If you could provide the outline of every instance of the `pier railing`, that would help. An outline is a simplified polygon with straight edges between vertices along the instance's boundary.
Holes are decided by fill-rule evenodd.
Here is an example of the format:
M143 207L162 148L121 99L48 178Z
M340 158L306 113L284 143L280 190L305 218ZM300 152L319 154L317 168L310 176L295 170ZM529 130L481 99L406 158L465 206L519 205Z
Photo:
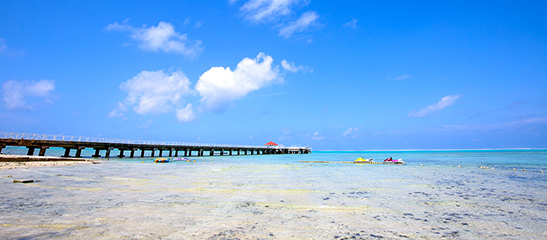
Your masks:
M104 143L119 144L135 144L144 145L167 146L177 146L200 147L230 148L245 148L264 149L293 148L308 148L310 147L294 146L285 146L281 145L277 146L264 146L242 145L221 144L199 143L180 142L160 141L134 140L115 139L109 138L68 136L62 135L40 134L36 134L5 132L0 132L0 139L15 139L34 140L55 141L78 142Z

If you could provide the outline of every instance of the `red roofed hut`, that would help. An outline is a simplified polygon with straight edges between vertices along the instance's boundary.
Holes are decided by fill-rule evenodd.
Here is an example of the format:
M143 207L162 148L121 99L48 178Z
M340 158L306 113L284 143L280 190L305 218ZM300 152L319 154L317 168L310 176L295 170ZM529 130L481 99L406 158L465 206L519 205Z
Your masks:
M267 146L277 146L279 145L275 143L271 141L265 144Z

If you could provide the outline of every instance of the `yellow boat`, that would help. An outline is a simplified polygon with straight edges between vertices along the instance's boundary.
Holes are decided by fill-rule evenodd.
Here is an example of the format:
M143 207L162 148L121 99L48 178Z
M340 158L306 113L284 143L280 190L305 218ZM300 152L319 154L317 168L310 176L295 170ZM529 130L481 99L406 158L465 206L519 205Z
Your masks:
M355 159L354 162L373 162L373 158L365 159L361 157L362 158Z

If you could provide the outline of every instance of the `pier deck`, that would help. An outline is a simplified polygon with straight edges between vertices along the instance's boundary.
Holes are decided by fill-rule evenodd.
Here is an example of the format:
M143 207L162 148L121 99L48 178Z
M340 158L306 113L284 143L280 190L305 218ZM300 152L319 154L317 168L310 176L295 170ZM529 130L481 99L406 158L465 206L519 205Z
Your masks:
M45 156L47 149L55 147L66 149L62 157L73 157L80 158L84 149L94 149L95 153L90 157L101 158L99 157L109 158L112 150L119 150L118 158L128 157L132 158L145 156L145 152L150 152L150 157L172 157L187 156L244 155L281 154L306 154L311 153L311 147L306 147L292 146L288 147L282 146L255 146L233 145L209 144L181 143L132 140L121 140L97 138L72 137L51 135L29 134L0 133L0 154L5 146L23 146L28 148L27 155L33 156L36 150L39 149L38 156ZM72 150L76 150L74 156L71 155ZM135 155L136 152L140 152L140 155Z

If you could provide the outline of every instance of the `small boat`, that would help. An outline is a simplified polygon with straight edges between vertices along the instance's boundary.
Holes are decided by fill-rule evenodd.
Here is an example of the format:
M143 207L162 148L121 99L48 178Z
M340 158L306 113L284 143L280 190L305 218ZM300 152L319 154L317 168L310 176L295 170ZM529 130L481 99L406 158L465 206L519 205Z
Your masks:
M399 159L394 159L391 157L386 159L383 162L383 164L405 164L405 162L401 159L403 158Z
M168 158L158 158L154 160L154 163L165 163L170 162L170 159Z
M183 161L187 162L191 160L185 157L181 158L179 157L175 157L170 160L175 161Z
M375 162L374 163L373 158L365 159L361 157L362 158L355 159L353 163L356 164L383 164L380 162ZM350 163L352 162L347 162Z
M353 161L355 162L372 162L373 160L373 158L365 159L361 157L362 158L358 158Z

